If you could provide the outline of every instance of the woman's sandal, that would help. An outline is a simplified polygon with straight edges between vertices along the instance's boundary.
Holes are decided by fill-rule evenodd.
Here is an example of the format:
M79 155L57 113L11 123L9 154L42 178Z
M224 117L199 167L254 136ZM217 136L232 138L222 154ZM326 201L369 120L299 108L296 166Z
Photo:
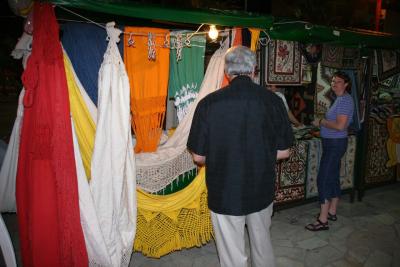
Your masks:
M328 220L333 221L337 221L337 217L336 214L330 214L328 211Z
M329 230L328 222L322 223L324 222L321 222L318 218L315 225L315 223L314 223L306 225L305 228L306 229L310 231L316 231Z
M331 221L337 221L338 219L336 213L335 215L331 214L328 212L328 214L327 219ZM317 213L316 218L319 218L320 214L318 214Z

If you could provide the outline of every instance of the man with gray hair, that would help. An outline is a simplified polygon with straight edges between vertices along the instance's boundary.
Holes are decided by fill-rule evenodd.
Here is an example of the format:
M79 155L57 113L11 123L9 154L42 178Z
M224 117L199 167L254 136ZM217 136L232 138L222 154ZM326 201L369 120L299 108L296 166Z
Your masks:
M189 136L187 145L192 154L194 160L197 164L206 166L206 182L208 190L208 205L210 210L216 244L221 266L233 267L238 266L247 266L247 256L245 250L245 225L247 225L250 241L251 258L252 266L275 266L275 262L270 237L271 216L273 209L275 175L275 167L277 159L287 158L293 141L293 135L285 108L280 98L268 90L252 81L256 63L256 56L251 50L243 46L234 46L227 51L225 57L225 73L229 80L229 85L207 96L199 102L195 112Z

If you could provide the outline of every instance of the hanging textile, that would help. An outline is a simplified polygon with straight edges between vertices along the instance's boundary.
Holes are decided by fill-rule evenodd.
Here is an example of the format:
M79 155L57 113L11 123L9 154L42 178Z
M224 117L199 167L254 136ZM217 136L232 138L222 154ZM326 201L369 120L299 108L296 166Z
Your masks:
M333 94L331 90L331 79L336 70L331 68L325 67L318 63L317 78L315 92L314 110L314 114L315 118L319 118L323 117L333 102Z
M79 202L82 229L85 237L85 241L89 262L89 266L93 267L106 266L111 266L111 261L102 232L101 232L99 220L97 216L93 200L83 164L77 137L76 132L76 128L71 117L74 151L78 180Z
M395 166L398 162L397 147L399 146L400 142L400 118L398 117L391 117L387 119L387 125L389 136L386 145L389 159L387 163L386 162L386 167L390 167Z
M2 252L2 256L4 260L5 266L10 267L15 267L17 266L13 245L9 234L0 212L0 251Z
M93 102L97 105L98 89L98 71L103 60L103 56L107 47L107 35L103 28L93 24L73 22L67 22L61 26L62 33L61 38L63 46L67 53L79 79ZM122 43L119 48L121 53L123 48Z
M299 46L297 42L291 41L277 40L273 40L268 43L267 50L268 59L266 63L266 82L269 84L294 85L301 85L301 54L299 50Z
M175 99L174 103L176 107L178 120L180 122L186 114L189 106L196 98L202 81L204 76L204 60L206 40L205 36L203 35L192 36L190 40L190 46L185 46L186 31L176 31L171 33L170 38L171 46L176 47L176 49L171 49L170 56L170 63L169 84L168 89L169 97ZM182 57L178 59L177 55Z
M16 195L20 243L23 266L88 266L88 259L82 229L80 223L76 169L74 160L71 123L67 87L61 46L59 40L59 30L52 5L48 3L34 2L34 36L32 46L32 53L22 77L26 92L24 98L24 117L22 126L16 185Z
M251 28L249 29L251 33L251 44L250 49L254 52L256 52L259 39L260 34L260 30L258 29L253 29Z
M368 124L368 146L366 150L367 151L366 160L365 180L366 184L377 184L394 180L394 168L387 168L386 164L389 160L386 147L386 143L389 137L389 134L387 129L387 125L379 123L375 120L369 117Z
M358 48L349 48L341 46L330 45L324 44L322 50L322 57L321 64L326 67L344 69L355 69L359 68L361 59L360 52Z
M23 88L19 96L17 115L12 131L7 150L2 163L0 173L0 212L16 212L15 186L16 179L18 160L18 155L20 143L20 134L21 126L23 118L23 105L22 101L24 96L25 91Z
M124 60L129 78L131 93L132 126L136 136L136 141L135 152L155 152L159 143L166 109L166 99L168 83L169 67L169 48L163 45L167 39L168 30L142 27L125 27L125 32L137 33L134 35L125 34L124 43Z
M341 68L343 59L343 54L344 48L343 46L339 46L329 45L324 44L322 50L322 56L321 65L326 67L335 68Z
M16 210L15 187L18 159L20 140L20 134L23 116L23 104L22 102L24 97L25 89L23 88L20 93L18 103L17 116L15 120L6 153L4 157L0 172L0 212L15 212ZM27 60L31 54L32 36L24 32L20 38L11 54L12 58L18 59L22 58L23 69L25 69Z
M297 200L301 200L305 198L305 191L306 175L307 157L308 143L301 141L295 144L295 146L292 146L290 150L290 158L281 162L276 165L276 171L275 192L275 203L279 204L283 203Z
M304 57L306 62L305 63L309 64L314 65L318 64L321 60L322 54L322 45L318 44L313 44L311 43L307 44L299 43L299 48L302 55Z
M136 155L136 159L137 169L136 173L137 185L145 191L154 193L163 189L181 175L195 168L192 158L186 147L187 140L193 116L197 103L208 94L220 88L224 74L224 57L225 53L229 47L227 38L218 50L212 56L209 63L197 98L190 106L187 114L178 126L173 135L169 138L165 144L161 145L155 153L141 153Z
M379 81L382 81L396 74L400 73L400 53L395 50L376 50L375 53L376 53L377 69L377 74Z
M89 110L81 94L78 84L79 80L76 80L74 75L72 65L67 55L64 52L64 62L67 81L68 87L69 99L71 108L71 112L78 138L79 147L83 162L87 178L90 179L91 175L90 170L91 166L91 162L94 144L94 139L96 130L96 126L93 120Z
M205 181L205 170L203 167L197 176L190 185L178 192L167 196L159 196L146 193L142 190L138 190L138 220L137 231L134 249L141 252L146 256L151 257L158 258L171 252L185 248L198 247L210 241L212 236L212 226L207 201L207 191Z
M231 42L230 46L241 45L242 43L242 29L240 28L235 28L231 30L231 33L232 37L230 41ZM225 74L223 77L223 81L221 85L221 88L227 86L229 83L228 77Z
M117 47L121 31L114 28L115 23L111 22L106 25L109 42L99 73L99 90L98 119L91 168L92 177L90 185L97 216L100 220L100 228L105 241L112 266L129 266L136 229L136 197L135 162L132 143L129 102L130 98L129 82L123 61Z

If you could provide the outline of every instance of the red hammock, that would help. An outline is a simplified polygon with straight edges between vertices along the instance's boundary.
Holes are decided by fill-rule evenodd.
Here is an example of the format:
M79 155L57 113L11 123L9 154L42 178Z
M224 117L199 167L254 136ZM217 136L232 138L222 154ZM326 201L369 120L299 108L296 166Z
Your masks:
M80 219L77 180L73 148L68 94L61 46L58 38L59 30L53 8L50 4L34 2L34 35L31 55L22 78L26 91L24 99L24 116L21 133L21 140L18 164L16 187L16 195L19 226L19 234L23 266L88 266L88 259Z

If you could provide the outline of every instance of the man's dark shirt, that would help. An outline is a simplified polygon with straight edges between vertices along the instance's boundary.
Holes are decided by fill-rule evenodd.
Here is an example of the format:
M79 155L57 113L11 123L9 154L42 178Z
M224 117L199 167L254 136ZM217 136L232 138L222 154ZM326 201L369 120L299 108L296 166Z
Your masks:
M293 144L293 135L286 110L281 99L267 89L252 82L249 76L238 76L232 80L228 86L210 94L200 101L195 112L187 144L189 150L199 155L206 156L206 180L208 191L208 206L215 213L230 215L244 215L259 211L265 208L273 201L274 195L275 170L277 150L286 150Z

